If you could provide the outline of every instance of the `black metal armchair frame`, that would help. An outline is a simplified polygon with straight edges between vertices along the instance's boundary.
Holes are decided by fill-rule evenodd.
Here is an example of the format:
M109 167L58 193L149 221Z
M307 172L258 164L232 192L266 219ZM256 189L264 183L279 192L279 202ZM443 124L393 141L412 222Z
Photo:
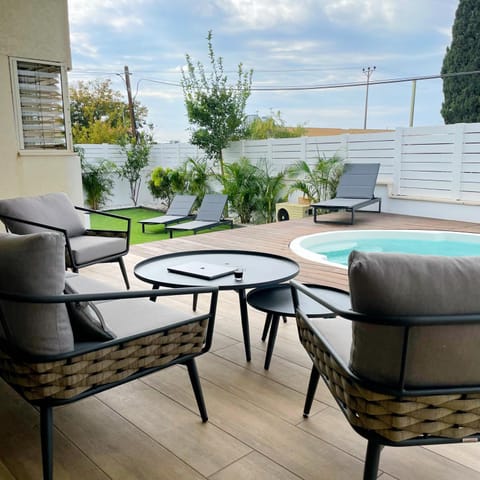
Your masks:
M293 299L296 306L297 323L300 340L313 362L304 409L304 417L308 418L320 376L323 379L352 428L368 441L363 480L372 480L377 478L381 451L384 446L404 446L475 442L480 441L480 416L478 409L480 402L480 378L478 384L452 387L419 388L409 387L405 381L409 343L409 335L413 327L431 326L480 324L480 314L382 317L364 315L351 310L347 311L324 300L297 281L291 281ZM404 334L399 383L395 385L373 382L356 375L332 348L329 343L312 324L311 320L298 306L298 291L303 292L336 314L351 321L380 325L404 327ZM345 292L326 286L328 290L345 294Z
M186 365L202 421L207 422L208 416L195 361L196 357L208 351L211 346L218 294L217 287L190 287L175 289L64 295L56 296L34 296L0 292L0 300L44 304L159 297L210 293L210 304L207 312L176 323L172 323L157 329L107 341L80 344L71 352L53 355L31 355L20 351L4 340L0 340L0 376L28 402L39 407L43 474L44 480L51 480L53 476L53 408L74 402L176 364Z
M74 206L76 210L89 214L95 214L124 221L126 222L126 228L122 230L108 230L86 229L84 235L91 236L98 236L122 238L126 239L126 246L124 251L110 255L99 257L94 260L82 263L77 262L73 253L68 234L66 229L61 228L54 226L3 214L0 218L42 228L47 230L56 231L62 233L65 239L66 257L66 261L67 265L73 272L78 273L79 269L85 267L99 263L103 263L118 262L120 267L123 279L128 290L130 286L124 261L123 256L127 254L129 250L131 222L130 218L110 213L89 209L84 207ZM9 227L5 224L7 231L9 231Z

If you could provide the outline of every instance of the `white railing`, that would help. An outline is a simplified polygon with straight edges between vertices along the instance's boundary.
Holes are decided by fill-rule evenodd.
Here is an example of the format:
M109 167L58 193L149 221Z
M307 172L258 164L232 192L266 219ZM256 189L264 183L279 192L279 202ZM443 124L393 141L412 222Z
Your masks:
M399 128L395 131L367 134L348 134L328 136L234 142L223 152L226 163L235 161L244 156L255 162L266 160L274 170L280 170L302 159L313 164L320 155L328 157L337 154L348 162L380 162L379 184L387 184L390 198L419 199L455 203L480 204L480 123L431 127ZM175 168L190 157L197 158L203 154L197 147L184 143L156 144L152 149L151 164L145 173L146 178L154 167L160 166ZM104 158L120 163L125 161L121 151L116 145L82 145L88 162ZM126 184L117 179L114 195L109 206L123 206L131 204ZM145 181L140 196L140 203L153 203Z

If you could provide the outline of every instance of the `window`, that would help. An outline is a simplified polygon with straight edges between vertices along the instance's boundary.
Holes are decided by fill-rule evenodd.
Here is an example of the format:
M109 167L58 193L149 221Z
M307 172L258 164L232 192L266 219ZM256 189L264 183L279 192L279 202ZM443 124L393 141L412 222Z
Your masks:
M67 149L66 123L64 93L65 89L63 80L65 77L63 68L57 64L38 63L20 60L12 60L12 68L17 97L17 116L19 120L19 134L20 148L25 150L38 149Z

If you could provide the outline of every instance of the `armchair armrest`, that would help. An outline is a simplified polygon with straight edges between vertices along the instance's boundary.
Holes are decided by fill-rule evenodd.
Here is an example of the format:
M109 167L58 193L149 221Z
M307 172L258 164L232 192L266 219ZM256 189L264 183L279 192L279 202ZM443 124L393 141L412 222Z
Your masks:
M131 219L127 217L114 214L107 212L103 212L83 207L75 206L76 210L83 212L87 214L94 214L102 216L120 220L126 222L126 226L121 230L111 230L87 229L85 233L88 235L118 236L114 234L120 234L120 236L129 240L131 227Z
M208 309L204 314L191 314L196 320L209 319L205 340L204 352L208 350L211 346L218 296L218 287L211 287L187 287L171 289L127 291L116 291L97 293L50 295L30 295L0 291L0 300L34 304L55 304L75 302L117 300L124 299L169 297L182 295L203 294L210 294L210 301ZM34 355L15 349L5 341L1 341L9 352L21 361L32 362L48 362L71 358L73 354L76 356L119 344L142 337L145 333L139 333L128 337L124 337L106 341L90 342L78 348L73 352L50 355ZM149 333L164 330L165 325Z

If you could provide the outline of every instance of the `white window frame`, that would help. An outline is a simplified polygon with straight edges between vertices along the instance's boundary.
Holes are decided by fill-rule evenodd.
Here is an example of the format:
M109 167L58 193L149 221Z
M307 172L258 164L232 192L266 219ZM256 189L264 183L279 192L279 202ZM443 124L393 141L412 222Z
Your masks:
M10 66L14 108L17 127L17 136L19 147L21 153L40 152L64 152L72 150L71 134L70 115L68 100L68 85L65 65L61 63L41 60L15 57L10 57ZM62 101L63 124L65 139L65 143L62 147L56 146L49 146L40 143L32 147L25 147L24 136L24 125L22 117L22 110L18 74L18 62L30 63L33 65L43 65L59 67L60 73L60 81Z

